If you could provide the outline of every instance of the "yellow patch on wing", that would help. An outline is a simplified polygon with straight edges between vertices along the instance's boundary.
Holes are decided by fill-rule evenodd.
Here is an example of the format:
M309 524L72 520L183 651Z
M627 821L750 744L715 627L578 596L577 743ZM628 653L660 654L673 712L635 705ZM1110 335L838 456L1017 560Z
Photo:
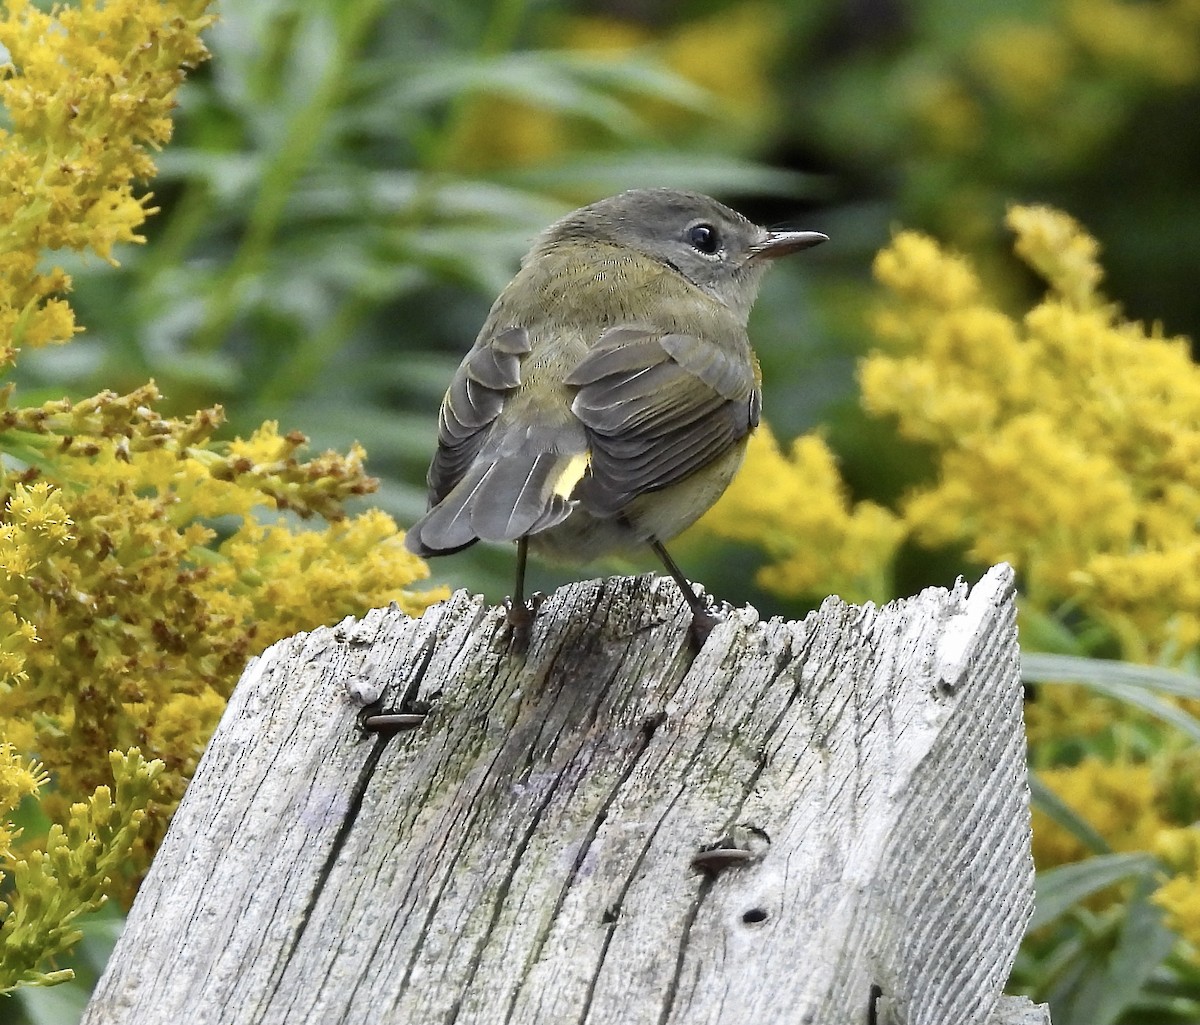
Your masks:
M564 498L569 498L574 489L586 472L590 463L590 453L585 452L574 456L566 463L554 486L554 493Z

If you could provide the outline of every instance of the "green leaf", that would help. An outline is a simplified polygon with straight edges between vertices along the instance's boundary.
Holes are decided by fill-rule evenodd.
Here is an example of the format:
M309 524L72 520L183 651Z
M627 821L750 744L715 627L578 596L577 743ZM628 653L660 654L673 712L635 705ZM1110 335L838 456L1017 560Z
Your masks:
M1200 720L1160 696L1158 692L1193 699L1200 699L1200 678L1190 674L1168 669L1109 660L1039 653L1022 654L1022 678L1025 682L1082 684L1097 693L1139 708L1174 726L1200 744Z
M1025 651L1022 655L1021 674L1024 682L1099 684L1107 686L1117 686L1169 693L1181 697L1200 699L1200 676L1166 668L1111 660Z
M612 96L617 93L665 102L703 114L712 102L709 92L666 68L637 57L606 59L570 51L523 50L486 57L454 53L411 64L395 95L395 100L416 106L442 103L469 92L512 96L535 107L609 122L610 115L622 110L627 117L629 110Z
M1085 898L1115 883L1128 878L1141 876L1150 877L1157 869L1158 863L1151 855L1138 852L1099 855L1083 861L1046 870L1037 874L1035 910L1029 924L1030 931L1043 927L1064 915Z
M1035 773L1030 776L1029 782L1033 806L1069 832L1092 851L1098 854L1108 854L1111 849L1105 839L1085 820L1043 783Z
M549 51L521 51L484 59L465 60L458 53L412 66L403 82L396 99L416 107L446 102L469 93L499 95L515 99L532 107L592 121L621 138L636 137L645 133L645 126L633 108L615 94L619 91L628 96L640 95L699 112L706 111L706 92L667 71L631 61L602 62L572 54Z
M1095 956L1079 979L1079 983L1067 999L1054 1006L1055 1025L1111 1025L1121 1020L1125 1012L1138 1005L1144 988L1178 941L1178 937L1162 924L1163 911L1148 900L1157 883L1148 875L1139 882L1136 894L1127 907L1116 934L1115 941L1107 953Z

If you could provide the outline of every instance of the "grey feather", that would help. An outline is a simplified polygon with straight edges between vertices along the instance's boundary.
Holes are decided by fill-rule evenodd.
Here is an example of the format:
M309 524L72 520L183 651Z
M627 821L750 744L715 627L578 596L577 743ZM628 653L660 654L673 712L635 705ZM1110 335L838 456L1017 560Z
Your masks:
M494 452L471 465L462 479L445 497L410 528L407 537L408 546L419 554L435 554L459 549L480 540L500 542L512 540L559 523L571 513L575 503L554 492L554 485L574 453L533 449L527 452L504 455Z
M663 336L660 340L663 349L669 353L672 359L701 380L724 398L732 400L744 398L756 387L751 363L747 352L728 351L714 344L691 335L672 333Z
M636 454L628 449L619 455L608 452L606 446L597 446L593 452L591 473L580 486L576 494L587 509L600 516L613 515L639 495L669 486L688 477L725 452L745 435L745 430L739 433L728 420L705 418L689 428L659 438Z
M478 538L471 526L471 500L494 468L494 464L475 464L442 501L434 506L406 532L406 546L418 554L435 554L458 550L475 542Z
M446 498L467 473L489 439L492 426L503 411L506 398L520 385L520 359L532 347L528 332L523 328L510 328L478 341L459 366L443 400L439 415L438 444L427 475L431 508Z
M565 520L575 508L578 503L554 493L540 518L531 525L528 532L532 534L537 533L557 525Z
M494 420L503 407L504 392L491 389L470 378L464 368L460 367L444 399L439 418L439 427L446 430L454 440L464 437Z
M492 541L511 541L525 535L544 513L553 490L551 478L564 460L554 453L539 452L522 458L511 456L495 463L484 487L472 498L471 528L480 539Z
M484 345L475 350L467 359L463 367L469 379L491 389L500 391L515 388L520 385L520 359L518 355L499 350L493 345Z
M632 431L654 420L675 415L680 368L668 362L646 369L632 372L626 376L610 375L580 390L572 405L573 413L589 427L604 434L615 435L623 431Z
M521 355L530 352L532 348L532 343L527 330L523 327L513 327L497 333L489 343L499 352Z
M619 326L605 331L587 354L565 378L565 383L574 386L581 386L594 383L609 375L624 374L656 365L665 361L669 356L659 343L659 333L646 328L627 326Z
M588 430L591 459L590 471L575 494L590 512L604 516L614 515L637 496L679 482L726 453L752 430L758 392L749 358L688 335L663 333L652 336L626 334L613 341L625 341L626 349L594 348L572 373L568 381L580 385L571 409ZM646 353L649 346L667 359Z

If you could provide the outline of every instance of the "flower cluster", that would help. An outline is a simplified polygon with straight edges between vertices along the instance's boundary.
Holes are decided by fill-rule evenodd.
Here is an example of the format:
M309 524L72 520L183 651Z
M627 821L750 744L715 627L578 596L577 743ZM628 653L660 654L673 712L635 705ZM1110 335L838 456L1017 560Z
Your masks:
M1189 941L1194 951L1200 950L1200 828L1195 823L1161 831L1155 841L1154 851L1172 871L1172 876L1154 893L1154 900L1166 913L1169 926Z
M1123 755L1109 760L1090 754L1074 765L1040 770L1040 780L1116 852L1148 852L1157 856L1168 875L1161 875L1152 900L1166 912L1166 925L1186 940L1193 955L1200 949L1200 828L1196 825L1200 787L1200 758L1193 747L1176 752L1160 751L1150 760L1135 760ZM1077 862L1092 853L1079 838L1035 808L1033 823L1034 859L1042 868ZM1090 903L1099 908L1120 897L1111 890L1093 897ZM1121 711L1115 708L1108 724L1120 719Z
M280 436L274 424L266 424L247 439L220 444L210 437L221 421L217 409L179 420L162 419L147 405L157 397L152 385L126 397L106 395L71 406L15 411L19 439L37 483L13 482L0 545L0 564L8 570L5 591L15 627L0 645L13 669L0 731L23 750L36 752L54 770L59 790L42 801L55 814L69 794L88 791L107 778L106 751L136 746L168 767L164 785L170 798L178 798L223 707L225 697L249 656L282 636L393 600L416 613L434 596L409 590L426 573L423 564L404 550L394 523L377 510L346 520L340 503L373 488L356 449L347 458L328 453L306 462L295 457L303 436ZM321 530L296 531L283 523L262 523L261 513L283 507L332 520ZM151 817L160 829L173 804L169 800ZM0 431L0 445L11 451L17 440Z
M248 658L278 638L394 600L414 614L441 595L412 589L428 571L404 549L394 522L378 511L347 517L344 502L375 490L360 449L305 457L306 437L265 424L245 439L219 441L220 407L172 418L158 412L159 390L151 383L131 392L21 406L11 384L0 390L0 870L7 877L0 913L0 989L61 980L38 965L76 941L75 918L111 895L129 899ZM87 250L112 261L114 244L136 241L150 198L133 190L155 170L146 150L167 142L175 91L186 69L206 57L198 33L209 23L205 0L96 0L46 13L24 0L10 0L0 18L0 41L8 54L0 78L7 128L0 130L0 173L7 184L0 205L6 229L0 260L0 368L12 366L22 347L69 341L78 329L65 298L69 277L49 263L58 249ZM7 823L22 798L35 798L50 823L48 833L21 835ZM327 521L317 529L299 529L293 521L316 515Z
M1044 769L1039 772L1040 780L1100 834L1113 849L1119 851L1152 850L1163 831L1174 827L1162 811L1162 780L1156 777L1155 767L1143 762L1132 762L1122 758L1112 762L1088 755L1076 766ZM1045 867L1077 861L1091 853L1077 838L1039 812L1034 813L1034 851L1037 864Z
M1048 295L1018 320L995 308L967 264L923 236L905 231L876 260L876 274L896 299L875 321L883 347L865 360L860 373L864 406L874 414L894 417L902 434L935 447L938 479L908 495L901 511L918 539L930 545L964 545L978 562L1010 561L1020 569L1028 601L1046 610L1070 601L1113 633L1125 657L1139 662L1182 657L1200 644L1200 455L1200 370L1191 360L1187 340L1164 338L1158 329L1126 321L1096 289L1101 276L1094 243L1068 216L1045 208L1015 207L1008 216L1020 256L1050 283Z
M1008 216L1018 255L1050 285L1046 296L1018 319L990 302L971 266L920 234L901 232L876 261L876 274L894 298L874 319L883 346L861 365L862 402L874 414L893 417L903 435L932 447L937 477L906 496L900 512L915 537L924 544L962 546L978 562L1010 561L1021 572L1024 617L1046 622L1066 608L1079 635L1098 625L1109 649L1138 662L1192 662L1200 645L1200 372L1185 340L1127 320L1101 293L1097 245L1067 216L1043 207L1013 207ZM1027 709L1035 761L1044 783L1116 850L1159 852L1176 872L1154 895L1175 931L1200 947L1200 878L1196 821L1200 778L1195 756L1129 708L1076 687L1045 686ZM1036 815L1034 851L1042 868L1079 859L1090 851L1047 816Z
M760 547L771 561L756 573L760 585L776 594L812 596L835 592L849 601L864 601L887 593L887 573L896 549L904 534L904 527L892 513L870 502L851 504L831 450L819 436L796 438L786 453L765 425L750 439L744 468L715 506L697 523L697 529L732 540L752 543Z
M63 823L52 824L42 846L17 859L10 847L13 830L0 823L0 864L12 867L14 885L9 904L0 900L0 997L21 984L45 985L70 979L70 970L44 972L35 967L38 963L73 946L81 935L75 924L80 915L103 905L112 878L127 878L129 853L141 845L146 808L155 800L163 767L160 762L147 762L136 750L123 755L115 751L109 759L114 788L100 785L88 799L72 805ZM0 817L10 815L20 796L35 796L47 783L46 774L37 763L22 764L9 744L0 744Z
M204 60L207 54L198 34L211 21L206 0L161 3L124 0L45 12L26 0L9 0L0 14L0 40L9 55L0 72L0 94L8 127L0 132L0 179L7 184L0 202L0 219L5 225L5 244L0 254L0 338L7 340L0 361L11 362L16 348L68 341L77 330L71 309L62 296L71 283L61 268L43 269L38 255L45 250L89 250L110 261L115 243L142 241L137 232L147 214L148 196L135 197L132 182L152 178L155 168L145 148L162 146L171 135L170 109L185 69Z

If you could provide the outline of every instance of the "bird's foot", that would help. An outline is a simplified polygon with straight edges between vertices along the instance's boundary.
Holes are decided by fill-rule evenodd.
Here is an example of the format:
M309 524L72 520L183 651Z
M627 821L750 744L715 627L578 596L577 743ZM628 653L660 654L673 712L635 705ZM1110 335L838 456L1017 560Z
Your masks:
M542 592L535 592L525 601L517 601L510 597L504 599L503 605L506 610L505 620L511 631L511 641L513 649L517 654L524 655L527 651L536 614L545 597Z
M698 652L702 648L715 627L724 620L722 616L711 608L693 611L689 634Z

